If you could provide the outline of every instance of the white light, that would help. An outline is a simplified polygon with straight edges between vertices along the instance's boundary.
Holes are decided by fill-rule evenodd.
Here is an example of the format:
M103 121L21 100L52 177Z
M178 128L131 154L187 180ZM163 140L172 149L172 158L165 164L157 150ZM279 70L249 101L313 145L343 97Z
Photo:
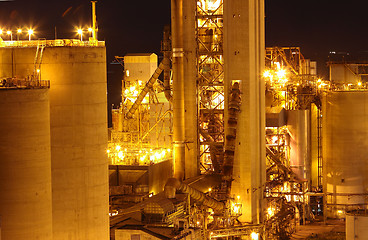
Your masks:
M259 238L259 233L252 232L251 235L252 240L258 240Z

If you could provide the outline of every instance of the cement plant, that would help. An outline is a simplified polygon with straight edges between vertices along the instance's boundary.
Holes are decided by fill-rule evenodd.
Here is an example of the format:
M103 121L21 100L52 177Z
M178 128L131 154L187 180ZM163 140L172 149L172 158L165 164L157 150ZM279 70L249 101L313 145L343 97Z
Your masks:
M333 239L366 239L368 235L368 151L368 88L368 61L341 61L334 52L328 63L329 79L318 78L316 61L305 58L299 46L265 46L264 0L171 0L171 25L162 26L161 61L156 53L133 53L114 57L123 73L120 105L112 108L112 127L108 128L106 43L98 40L95 0L91 5L91 24L88 37L81 32L79 39L32 39L33 30L29 29L26 39L7 39L4 35L0 43L0 240L147 240L272 239L306 239L317 232L309 226L319 223L319 229L331 228L331 222L340 224L344 230ZM306 235L298 238L303 230Z

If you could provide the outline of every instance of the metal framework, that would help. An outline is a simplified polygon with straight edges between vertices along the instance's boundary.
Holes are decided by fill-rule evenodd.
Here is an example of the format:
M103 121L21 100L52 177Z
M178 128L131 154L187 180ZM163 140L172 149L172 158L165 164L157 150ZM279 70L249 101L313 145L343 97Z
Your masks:
M197 57L197 77L199 118L198 123L200 135L200 161L202 168L202 172L213 170L213 166L221 166L218 159L222 159L224 140L224 78L223 55L223 0L211 1L197 0L196 21Z

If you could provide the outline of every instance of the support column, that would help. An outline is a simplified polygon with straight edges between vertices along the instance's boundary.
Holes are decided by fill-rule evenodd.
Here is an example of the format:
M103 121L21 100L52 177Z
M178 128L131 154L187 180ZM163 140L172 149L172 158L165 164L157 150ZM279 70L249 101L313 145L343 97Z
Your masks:
M264 0L255 0L233 1L228 0L224 2L224 51L225 73L225 92L229 91L231 84L234 80L239 80L242 99L238 122L237 136L233 172L234 181L232 183L231 195L235 196L239 196L242 204L242 215L239 219L243 222L247 222L256 224L262 222L263 204L263 194L265 179L265 100L264 83L261 76L264 66ZM224 123L227 124L227 118Z

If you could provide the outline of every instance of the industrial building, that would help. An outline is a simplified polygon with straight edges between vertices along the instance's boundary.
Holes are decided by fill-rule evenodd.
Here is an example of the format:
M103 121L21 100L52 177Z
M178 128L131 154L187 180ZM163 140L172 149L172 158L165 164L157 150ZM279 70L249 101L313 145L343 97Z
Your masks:
M105 42L98 41L94 10L92 36L88 41L69 39L14 41L0 41L0 195L0 236L2 240L22 239L87 240L100 239L130 240L155 239L289 239L299 225L319 219L346 218L347 240L363 235L367 225L366 149L368 129L365 123L366 115L368 64L359 62L329 61L330 79L324 80L317 77L317 63L304 57L299 47L264 47L264 1L196 0L191 1L171 0L171 26L164 27L162 45L162 61L153 53L132 53L116 58L123 71L121 104L112 110L112 127L107 129L106 72L106 55Z
M204 239L285 239L295 232L297 226L319 218L342 218L351 211L366 208L364 142L354 138L364 136L365 71L362 64L330 63L330 80L318 79L316 62L304 58L299 47L264 47L263 1L252 1L250 5L236 1L172 1L172 21L171 30L165 27L162 44L163 59L154 73L152 66L143 68L144 59L153 54L130 54L116 59L123 65L124 74L121 106L113 111L114 121L109 140L110 178L117 178L113 169L123 168L119 180L110 183L110 190L116 188L118 182L121 189L132 189L143 181L141 177L132 182L123 180L123 175L132 175L131 169L148 168L169 160L173 165L173 174L159 193L148 189L152 183L148 180L146 190L136 204L124 193L114 192L114 200L110 196L111 217L111 239L134 239L147 238L147 234L154 239L198 239L197 233ZM160 154L159 137L172 139L172 155ZM171 227L176 236L157 236L146 229ZM143 60L138 65L142 66L141 72L151 72L152 76L143 78L133 70L132 57ZM119 132L124 135L138 134L134 141L112 138ZM147 216L154 212L153 202L157 204L159 216L156 220L147 220ZM171 210L179 200L184 202L184 212ZM152 179L161 183L170 176L160 174ZM139 121L147 126L135 127L136 131L128 130L133 126L132 121ZM136 152L135 161L127 161L132 152ZM146 152L150 152L150 161L138 161L145 158ZM155 112L159 105L167 105L160 113ZM135 96L129 98L129 91L137 89ZM130 126L126 129L117 128L125 123ZM162 143L168 153L171 147ZM132 79L138 83L131 88ZM131 232L133 224L138 232ZM352 155L357 156L350 165ZM173 213L177 221L170 220ZM190 196L184 199L181 194ZM355 170L358 165L361 172Z

